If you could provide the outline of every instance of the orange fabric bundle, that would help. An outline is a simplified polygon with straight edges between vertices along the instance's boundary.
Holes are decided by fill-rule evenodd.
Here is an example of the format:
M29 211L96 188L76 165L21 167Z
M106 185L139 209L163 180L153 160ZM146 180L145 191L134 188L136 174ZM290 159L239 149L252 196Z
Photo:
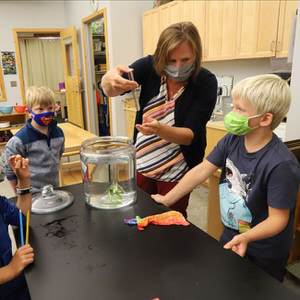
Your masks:
M189 224L181 213L177 211L169 211L164 213L150 216L144 218L139 221L138 221L137 225L139 230L144 230L144 226L145 227L150 223L152 223L156 225L181 225L188 226Z

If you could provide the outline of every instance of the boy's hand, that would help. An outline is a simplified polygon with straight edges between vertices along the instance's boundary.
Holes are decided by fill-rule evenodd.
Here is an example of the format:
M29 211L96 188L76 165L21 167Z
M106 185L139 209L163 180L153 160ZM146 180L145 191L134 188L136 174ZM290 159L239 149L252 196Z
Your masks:
M248 243L248 239L246 238L245 234L240 234L238 235L237 235L230 241L224 245L225 250L226 249L230 249L242 257L245 255Z
M30 178L29 158L23 158L19 155L14 155L9 158L9 161L12 168L18 179L18 180L22 181L28 181Z
M166 202L167 199L165 198L167 197L159 194L153 194L151 195L152 199L153 199L158 203L164 204L165 206L169 206Z
M9 265L12 271L15 275L16 276L20 274L24 269L25 267L34 261L34 257L33 248L28 244L17 249Z

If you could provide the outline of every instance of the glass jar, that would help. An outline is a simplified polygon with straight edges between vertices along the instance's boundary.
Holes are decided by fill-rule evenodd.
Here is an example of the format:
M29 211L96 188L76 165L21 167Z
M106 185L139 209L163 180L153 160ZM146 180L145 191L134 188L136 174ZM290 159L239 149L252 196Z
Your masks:
M132 139L128 137L112 136L104 136L86 140L82 143L80 153L81 167L83 178L85 199L87 204L93 207L103 209L114 209L123 207L134 203L136 199L136 154Z

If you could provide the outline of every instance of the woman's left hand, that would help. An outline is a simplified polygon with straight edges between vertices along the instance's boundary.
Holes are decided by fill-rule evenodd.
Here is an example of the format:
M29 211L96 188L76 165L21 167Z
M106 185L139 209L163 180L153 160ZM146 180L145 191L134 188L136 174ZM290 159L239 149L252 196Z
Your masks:
M145 135L150 135L154 134L158 135L161 125L161 123L155 119L147 117L146 116L143 120L143 124L136 124L136 127L138 131Z

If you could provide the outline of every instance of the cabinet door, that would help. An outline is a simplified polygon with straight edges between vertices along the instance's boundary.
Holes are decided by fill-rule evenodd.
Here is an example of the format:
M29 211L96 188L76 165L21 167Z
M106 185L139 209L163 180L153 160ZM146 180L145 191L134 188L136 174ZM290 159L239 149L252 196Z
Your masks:
M143 14L143 52L144 56L154 53L160 33L160 26L159 9L153 9Z
M279 11L280 1L236 1L238 2L237 45L237 58L269 57L275 56L275 52L277 35L277 30Z
M189 0L187 1L183 1L182 4L182 21L190 21L195 25L199 32L200 37L202 42L202 46L203 46L205 38L205 5L206 1L197 1Z
M165 28L174 23L178 23L178 22L182 21L182 11L181 9L182 5L182 1L174 1L167 4L163 5L159 7L160 15L160 32L162 32Z
M298 1L285 0L281 0L279 18L278 33L277 37L276 52L276 57L287 57L288 55L290 43L291 33L292 26L293 20L296 16L296 11L298 7Z
M235 59L236 37L237 1L206 1L206 31L205 36L204 61L220 60L231 59Z

